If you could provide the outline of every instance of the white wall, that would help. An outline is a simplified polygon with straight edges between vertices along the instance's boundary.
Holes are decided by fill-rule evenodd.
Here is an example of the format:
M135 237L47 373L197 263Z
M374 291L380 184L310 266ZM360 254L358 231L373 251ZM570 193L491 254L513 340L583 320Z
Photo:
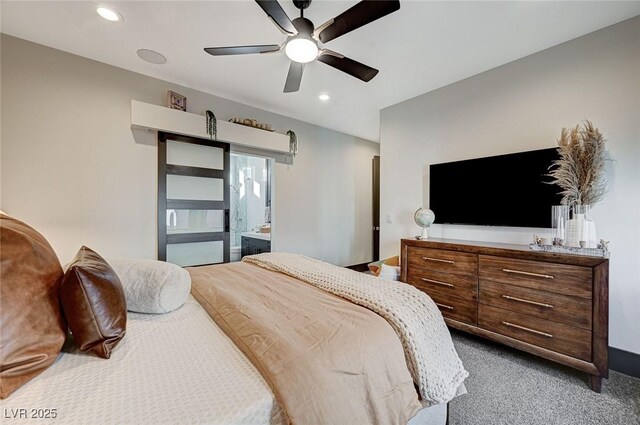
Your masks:
M340 265L362 263L371 259L371 158L379 153L379 145L374 143L200 92L8 36L1 35L1 58L1 208L39 229L51 243L62 261L68 261L83 243L106 256L156 257L156 234L157 152L154 134L130 129L130 100L134 99L165 106L167 89L188 96L188 111L198 113L211 108L220 119L247 117L271 123L278 132L295 131L299 139L300 150L293 166L277 164L275 168L274 249L298 252Z
M613 161L609 169L610 192L604 201L595 208L594 215L600 236L611 241L612 256L610 264L610 346L640 354L640 140L638 129L640 118L640 16L387 108L381 112L381 250L384 255L398 254L401 238L419 234L412 218L413 212L422 205L428 206L428 164L543 148L553 147L562 127L572 126L585 119L591 119L603 132ZM541 229L492 228L472 226L435 225L431 232L434 237L519 243L529 243L532 234ZM391 214L393 223L386 223L386 214ZM480 205L468 205L471 209L484 207Z

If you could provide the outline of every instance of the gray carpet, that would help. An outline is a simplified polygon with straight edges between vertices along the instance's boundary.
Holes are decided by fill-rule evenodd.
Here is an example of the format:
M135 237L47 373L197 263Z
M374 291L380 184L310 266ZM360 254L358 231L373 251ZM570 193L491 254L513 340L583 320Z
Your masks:
M450 407L450 425L588 425L592 424L633 425L640 424L640 380L612 371L608 380L603 380L602 394L593 393L588 387L586 374L521 352L456 331L451 331L457 351L470 375L465 382L469 393L453 400Z

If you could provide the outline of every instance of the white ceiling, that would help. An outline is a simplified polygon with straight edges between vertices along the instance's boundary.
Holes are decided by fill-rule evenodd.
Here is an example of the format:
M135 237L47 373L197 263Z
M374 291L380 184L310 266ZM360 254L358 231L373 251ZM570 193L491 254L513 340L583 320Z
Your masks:
M282 93L289 62L284 54L213 57L203 51L204 47L252 44L280 44L286 39L253 1L112 1L108 3L124 15L124 22L115 24L103 20L94 11L99 2L89 1L50 2L1 1L1 29L4 33L120 67L197 89L271 111L374 141L379 140L379 110L383 108L640 14L640 2L538 2L453 2L401 1L401 10L328 43L326 47L381 70L370 83L365 83L318 62L307 64L299 93ZM323 1L315 0L305 14L317 26L353 5L357 1ZM135 51L141 48L156 50L168 58L166 65L152 65L139 59ZM290 0L280 0L289 17L297 17L296 10ZM323 104L317 97L321 93L331 94L331 100Z

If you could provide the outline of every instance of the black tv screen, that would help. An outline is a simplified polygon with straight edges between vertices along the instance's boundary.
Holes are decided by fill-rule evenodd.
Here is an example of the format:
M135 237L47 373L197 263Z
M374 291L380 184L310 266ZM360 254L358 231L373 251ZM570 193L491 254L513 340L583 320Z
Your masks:
M560 204L559 187L544 182L549 182L549 168L558 157L557 149L551 148L526 152L430 165L429 190L429 208L433 210L436 216L435 223L547 228L551 228L551 206Z

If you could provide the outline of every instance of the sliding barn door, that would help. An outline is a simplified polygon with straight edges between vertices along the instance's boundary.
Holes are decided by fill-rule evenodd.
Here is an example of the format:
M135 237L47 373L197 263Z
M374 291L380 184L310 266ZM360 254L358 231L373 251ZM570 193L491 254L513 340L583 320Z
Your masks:
M159 132L158 137L158 259L184 266L190 266L230 262L229 208L230 148L229 144L203 139Z

